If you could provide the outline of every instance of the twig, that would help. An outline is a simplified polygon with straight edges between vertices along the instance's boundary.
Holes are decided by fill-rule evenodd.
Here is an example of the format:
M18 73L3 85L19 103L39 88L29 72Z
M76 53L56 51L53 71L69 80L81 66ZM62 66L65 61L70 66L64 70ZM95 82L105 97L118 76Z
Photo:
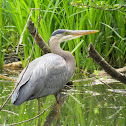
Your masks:
M6 110L2 110L0 111L7 112L18 116L20 115L16 113L11 111Z
M101 66L108 74L117 80L118 80L123 83L126 84L126 77L124 76L120 73L115 70L117 69L115 69L105 61L103 57L101 57L99 53L95 50L92 44L90 43L88 47L89 57L92 57L95 61L95 62Z
M112 118L120 112L124 107L120 106L120 109L118 110L112 115L108 117L107 118L107 119L111 119Z
M28 18L24 28L19 41L16 51L17 54L19 46L22 42L23 36L26 29L28 23L32 14L33 9L32 8Z
M92 79L92 76L89 74L91 73L86 72L86 73L90 78L91 76L91 79L90 80L92 80L96 79L100 81L100 82L104 84L114 91L114 89L110 86L108 86L110 85L104 82L105 81L99 80L99 78L96 76L95 75ZM84 79L80 79L82 80L77 81L79 80L75 80L74 82L79 82L83 80L86 80ZM85 71L81 69L80 69L84 74ZM88 79L89 80L89 77Z
M0 110L1 112L2 109L9 100L12 95L17 87L21 81L29 65L32 55L32 54L34 50L34 46L36 41L36 39L34 39L33 45L32 48L31 54L29 58L28 63L25 69L23 74L22 75L21 79L20 79L18 83L17 81L17 84L9 96L3 104L1 105ZM38 34L38 28L40 20L39 21L38 19L38 23L36 31L35 38L36 38L37 32ZM40 14L39 12L39 17L38 18L40 19ZM27 24L27 23L26 22L26 24Z
M25 120L21 122L10 124L8 125L11 126L23 123L28 122L35 119L36 118L38 118L40 116L49 109L52 105L51 105L49 106L45 109L44 110L43 112L42 112L38 115L34 117L27 120Z
M102 83L106 85L111 89L114 91L114 89L110 86L108 86L110 85L101 80L99 80L99 78L95 76L96 80L97 79Z

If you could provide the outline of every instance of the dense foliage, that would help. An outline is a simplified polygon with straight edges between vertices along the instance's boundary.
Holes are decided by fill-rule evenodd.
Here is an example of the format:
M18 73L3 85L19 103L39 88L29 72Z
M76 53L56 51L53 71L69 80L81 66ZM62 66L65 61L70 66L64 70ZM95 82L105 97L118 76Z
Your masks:
M97 68L96 64L94 63L92 59L88 59L86 58L88 54L87 51L87 47L90 42L92 42L94 46L97 50L109 63L115 67L120 67L124 66L126 58L126 36L125 32L126 28L125 27L126 23L125 2L124 0L107 0L109 1L87 0L83 1L73 0L65 1L67 0L53 0L49 1L41 0L13 0L5 1L7 0L2 0L0 4L0 32L0 67L2 68L4 61L4 54L9 52L7 47L12 47L14 50L17 45L19 41L20 36L23 30L27 20L30 13L30 8L39 8L41 5L41 19L38 31L47 43L52 32L57 29L74 29L78 30L83 29L100 30L99 33L86 36L77 39L72 42L65 43L61 45L65 50L73 51L74 49L73 56L74 54L76 59L77 67L89 70L93 70ZM23 37L24 59L23 59L19 52L19 56L24 66L26 65L28 56L31 52L32 44L33 44L33 40L28 30L26 30ZM37 26L39 10L35 9L32 14L31 19L35 24ZM35 45L34 53L33 55L33 59L38 57L41 55L41 51L37 45Z

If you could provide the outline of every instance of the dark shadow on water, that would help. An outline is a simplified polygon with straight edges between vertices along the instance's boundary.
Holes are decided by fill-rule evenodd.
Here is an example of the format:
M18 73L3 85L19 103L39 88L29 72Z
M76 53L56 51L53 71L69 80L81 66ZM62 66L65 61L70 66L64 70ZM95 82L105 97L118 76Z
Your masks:
M51 111L47 117L45 121L43 126L51 126L53 123L55 119L57 119L56 126L60 126L60 116L59 118L60 112L58 114L57 109L57 105L55 102L54 106L53 106ZM67 100L69 94L63 93L67 91L68 93L68 89L69 91L72 87L72 83L70 84L65 86L65 87L62 91L60 99L60 109L62 105L63 106L65 101Z

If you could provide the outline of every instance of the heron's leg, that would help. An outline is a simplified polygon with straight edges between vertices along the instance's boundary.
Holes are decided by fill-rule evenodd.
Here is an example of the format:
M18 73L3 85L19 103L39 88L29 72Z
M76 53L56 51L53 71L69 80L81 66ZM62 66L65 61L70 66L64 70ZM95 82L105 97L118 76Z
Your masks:
M39 110L40 112L39 107L40 109L39 102L39 98L37 98L37 113L39 116ZM40 126L40 120L38 116L38 126Z
M57 103L57 112L60 112L60 104L58 100Z
M55 95L57 107L57 120L60 121L60 97L61 93L59 93Z
M60 104L58 100L57 103L57 120L60 120Z

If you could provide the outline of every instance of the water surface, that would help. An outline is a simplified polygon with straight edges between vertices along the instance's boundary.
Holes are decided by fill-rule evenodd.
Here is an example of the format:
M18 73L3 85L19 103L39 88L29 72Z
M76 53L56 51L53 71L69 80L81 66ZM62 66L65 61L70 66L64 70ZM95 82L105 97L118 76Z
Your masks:
M106 85L96 79L86 78L83 75L77 74L72 78L73 82L73 86L67 86L62 92L62 97L60 102L61 106L60 113L60 125L65 126L126 126L126 87L125 85L118 82L113 82L113 80L105 79L105 81L109 81L109 85ZM33 117L37 115L37 101L36 99L34 100L28 101L19 106L15 106L11 104L10 99L9 101L5 106L0 113L0 123L2 126L5 125L16 123L26 120ZM52 105L45 113L40 116L40 121L41 125L47 126L52 125L50 126L55 126L57 122L57 114L56 109L55 98L53 95L49 95L51 96L41 98L40 100L41 102L41 106L40 113L50 105ZM4 102L11 92L14 87L14 82L0 79L0 105ZM37 125L37 118L33 120L25 123L19 124L18 125L26 126L34 125L32 126ZM103 81L104 78L99 78ZM7 76L13 76L8 74L7 74Z

